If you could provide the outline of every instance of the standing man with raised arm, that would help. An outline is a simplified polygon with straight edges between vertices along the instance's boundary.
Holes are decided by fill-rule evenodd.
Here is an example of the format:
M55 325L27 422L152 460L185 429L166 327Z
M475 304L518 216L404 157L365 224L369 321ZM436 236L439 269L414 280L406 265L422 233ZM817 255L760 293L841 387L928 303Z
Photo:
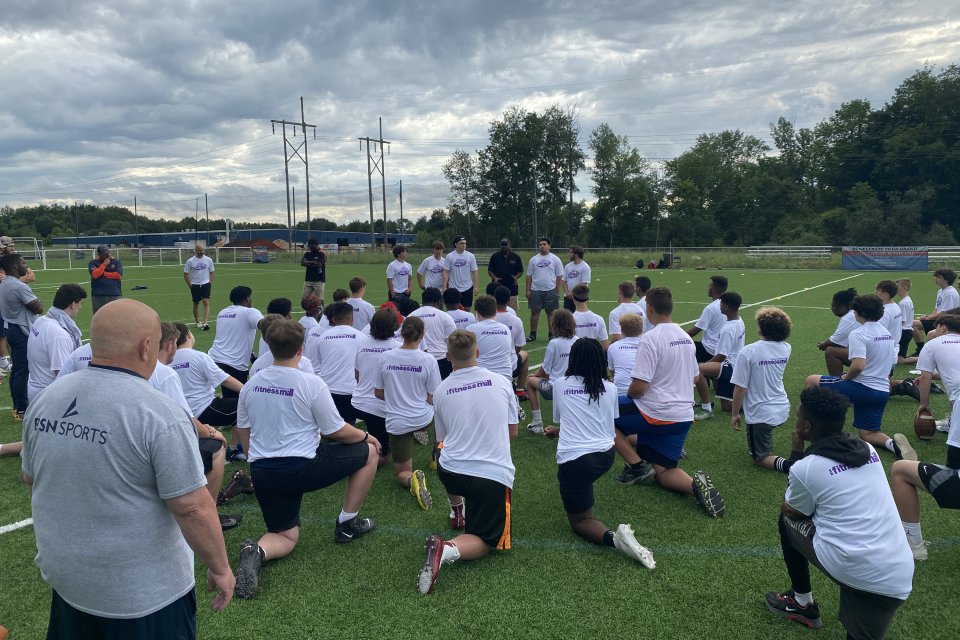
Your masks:
M300 263L306 269L304 286L302 291L301 300L309 295L315 295L320 299L321 307L324 303L326 273L325 269L327 258L316 239L310 238L307 243L308 251L304 253Z
M105 304L122 296L121 283L123 272L122 263L111 255L109 247L103 243L97 247L97 257L89 262L88 269L91 279L92 313L96 313L98 309Z
M190 289L193 303L193 313L195 320L195 325L202 330L209 330L208 320L209 316L211 287L215 274L215 265L212 259L205 255L205 247L198 243L195 247L195 255L188 259L184 266L184 280ZM201 302L203 303L203 322L199 322L198 307Z

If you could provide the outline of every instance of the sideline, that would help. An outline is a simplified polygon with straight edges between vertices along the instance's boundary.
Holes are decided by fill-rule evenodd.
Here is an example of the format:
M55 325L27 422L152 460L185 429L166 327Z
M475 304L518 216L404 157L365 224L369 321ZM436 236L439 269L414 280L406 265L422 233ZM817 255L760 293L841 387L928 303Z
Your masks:
M1 535L33 525L33 518L29 518L24 520L0 527L0 535Z

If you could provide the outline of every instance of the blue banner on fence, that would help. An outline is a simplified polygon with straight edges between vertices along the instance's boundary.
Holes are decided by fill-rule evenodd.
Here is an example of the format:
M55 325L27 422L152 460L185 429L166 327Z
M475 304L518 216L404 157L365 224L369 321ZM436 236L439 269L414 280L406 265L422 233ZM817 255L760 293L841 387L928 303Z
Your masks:
M842 269L847 270L920 271L928 271L928 247L868 247L844 246L842 250Z

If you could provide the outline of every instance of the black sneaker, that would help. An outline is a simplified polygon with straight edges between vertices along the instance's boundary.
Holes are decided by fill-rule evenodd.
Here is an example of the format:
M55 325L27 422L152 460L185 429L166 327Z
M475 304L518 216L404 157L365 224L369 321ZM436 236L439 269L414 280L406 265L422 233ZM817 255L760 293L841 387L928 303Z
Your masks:
M341 544L348 543L373 531L376 527L375 521L369 518L364 518L354 517L353 519L336 525L334 538L336 543Z
M930 389L930 393L937 394L946 394L944 388L935 382L931 382Z
M635 469L629 465L625 465L622 471L614 477L615 481L624 485L630 485L637 484L650 478L655 475L655 471L652 465L644 462L639 469Z
M242 541L240 547L240 554L236 579L235 594L241 599L252 599L257 593L259 576L263 563L262 551L256 541L248 538Z
M537 337L537 336L536 332L531 332L526 338L527 341L530 342L536 341Z
M711 517L718 518L723 517L725 510L725 506L724 499L712 484L709 475L702 471L696 471L693 475L693 490L694 496Z
M242 521L242 514L237 514L223 515L219 515L219 519L222 531L230 530L237 527Z
M796 600L794 591L790 590L783 593L768 592L765 597L766 605L770 612L787 619L795 621L812 629L820 628L822 624L819 605L814 601L805 606L799 605Z
M920 400L920 393L919 388L915 385L913 381L906 380L902 382L904 395L907 395L919 402Z

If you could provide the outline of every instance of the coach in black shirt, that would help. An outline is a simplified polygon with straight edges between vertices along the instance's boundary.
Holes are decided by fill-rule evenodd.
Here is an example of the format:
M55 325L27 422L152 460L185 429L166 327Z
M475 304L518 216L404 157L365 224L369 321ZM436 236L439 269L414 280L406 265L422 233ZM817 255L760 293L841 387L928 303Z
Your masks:
M493 283L487 288L492 289L498 286L504 286L509 288L512 294L508 305L517 310L518 279L523 273L523 264L521 258L515 253L511 251L509 238L502 238L500 244L500 251L491 256L488 267L488 273Z
M304 255L301 261L301 266L306 267L305 280L301 298L305 298L309 295L316 295L321 301L321 306L324 302L325 276L326 255L320 248L316 239L310 238L308 241L308 250Z

